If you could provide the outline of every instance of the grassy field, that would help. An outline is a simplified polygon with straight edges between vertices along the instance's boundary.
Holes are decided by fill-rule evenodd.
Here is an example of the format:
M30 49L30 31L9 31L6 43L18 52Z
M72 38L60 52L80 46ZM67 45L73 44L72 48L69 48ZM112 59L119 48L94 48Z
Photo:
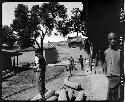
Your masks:
M2 98L5 99L3 98L11 96L17 93L27 89L30 88L35 87L36 77L35 78L35 73L33 69L29 69L31 70L20 72L22 73L19 73L16 75L8 79L7 83L6 85L2 85ZM50 81L58 76L64 71L65 67L63 66L57 66L53 67L47 67L46 69L45 80L46 82Z

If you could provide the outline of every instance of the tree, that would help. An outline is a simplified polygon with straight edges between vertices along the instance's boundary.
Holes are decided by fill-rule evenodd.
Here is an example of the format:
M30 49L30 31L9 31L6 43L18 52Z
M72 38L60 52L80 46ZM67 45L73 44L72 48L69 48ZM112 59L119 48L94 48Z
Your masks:
M32 46L36 43L41 50L41 54L43 57L43 40L45 36L46 35L51 35L51 31L52 31L54 27L58 29L59 29L58 25L57 21L58 22L57 18L59 18L66 19L67 17L67 13L66 15L67 9L63 6L65 5L61 5L57 2L52 2L48 3L43 3L41 6L41 8L39 5L35 5L29 10L27 6L22 4L18 4L17 8L15 10L15 19L14 19L12 24L11 25L14 31L16 31L19 38L19 41L18 41L22 49L23 48L24 48ZM42 84L43 82L44 84L41 85L41 89L45 92L45 84L44 81L46 80L42 80ZM41 36L41 46L36 40L36 38L39 36ZM40 92L41 96L43 96L45 95ZM42 73L42 75L44 74L46 73ZM40 71L43 72L45 71ZM44 79L46 78L41 78ZM44 67L43 69L45 69ZM41 77L40 75L39 77Z
M58 26L57 27L58 31L62 33L64 38L70 31L71 33L70 25L71 25L69 20L67 19L66 19L58 22L57 23Z
M2 44L6 44L10 47L11 47L15 44L16 40L16 39L12 30L12 28L6 25L2 26L2 31L1 35L2 33L1 38L2 42L1 40Z
M32 46L34 42L31 40L32 32L33 31L28 28L30 28L29 19L29 12L28 7L22 4L18 4L18 5L14 12L15 14L15 20L14 18L12 25L11 23L12 29L13 31L17 32L18 39L18 43L22 49L23 48L24 48Z
M77 32L77 36L78 36L78 32L82 32L80 31L84 30L84 24L85 26L84 22L85 24L84 20L81 19L82 10L81 10L78 8L73 8L72 12L71 10L72 14L71 19L70 19L72 30L75 32Z

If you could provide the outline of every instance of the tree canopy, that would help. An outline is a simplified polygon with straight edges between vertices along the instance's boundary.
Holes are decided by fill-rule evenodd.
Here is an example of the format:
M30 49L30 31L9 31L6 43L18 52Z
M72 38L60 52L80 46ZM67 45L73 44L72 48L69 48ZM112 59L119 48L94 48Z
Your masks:
M5 25L3 26L2 27L1 40L2 44L6 44L10 47L11 47L15 44L16 40L16 39L12 30L12 28L6 25Z
M19 38L18 42L22 49L23 48L24 48L32 46L36 43L39 47L41 47L40 46L36 40L36 39L40 34L41 32L41 39L43 40L46 34L50 34L54 27L58 29L61 28L57 25L60 23L57 23L59 19L56 18L62 18L63 20L67 18L67 9L63 6L65 5L61 5L57 2L51 2L49 3L43 3L41 6L37 5L33 5L31 9L32 10L29 10L27 5L19 4L18 5L15 9L14 14L15 12L15 19L14 19L12 24L11 25L13 29L13 31L16 31ZM41 26L45 28L45 33L43 30L41 27Z
M81 18L82 14L82 10L81 10L78 8L73 8L71 12L72 12L72 15L70 20L71 28L72 26L72 31L77 32L78 35L78 32L84 31L85 29L85 23L83 19L81 19L82 17Z

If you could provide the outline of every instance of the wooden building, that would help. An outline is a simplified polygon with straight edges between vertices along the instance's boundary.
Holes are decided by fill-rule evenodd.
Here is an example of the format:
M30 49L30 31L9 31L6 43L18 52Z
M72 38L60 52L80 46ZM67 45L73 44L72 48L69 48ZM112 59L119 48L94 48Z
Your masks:
M2 70L9 69L13 69L16 65L18 68L18 56L23 54L21 53L16 51L10 50L8 50L2 49L1 59L2 63L2 67L1 65ZM15 61L15 59L16 59L16 60Z

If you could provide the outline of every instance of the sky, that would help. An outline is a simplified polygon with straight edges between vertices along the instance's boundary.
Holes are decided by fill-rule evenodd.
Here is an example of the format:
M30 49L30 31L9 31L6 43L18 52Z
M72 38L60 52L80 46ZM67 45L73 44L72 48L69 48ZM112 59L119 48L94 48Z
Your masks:
M41 5L43 3L48 3L46 2L6 2L2 4L2 25L8 25L9 26L12 22L15 17L14 16L14 11L18 4L22 4L27 5L30 10L32 6L35 5ZM83 5L82 2L59 2L59 3L64 5L67 9L67 14L70 16L72 8L80 8L82 10L83 9Z

